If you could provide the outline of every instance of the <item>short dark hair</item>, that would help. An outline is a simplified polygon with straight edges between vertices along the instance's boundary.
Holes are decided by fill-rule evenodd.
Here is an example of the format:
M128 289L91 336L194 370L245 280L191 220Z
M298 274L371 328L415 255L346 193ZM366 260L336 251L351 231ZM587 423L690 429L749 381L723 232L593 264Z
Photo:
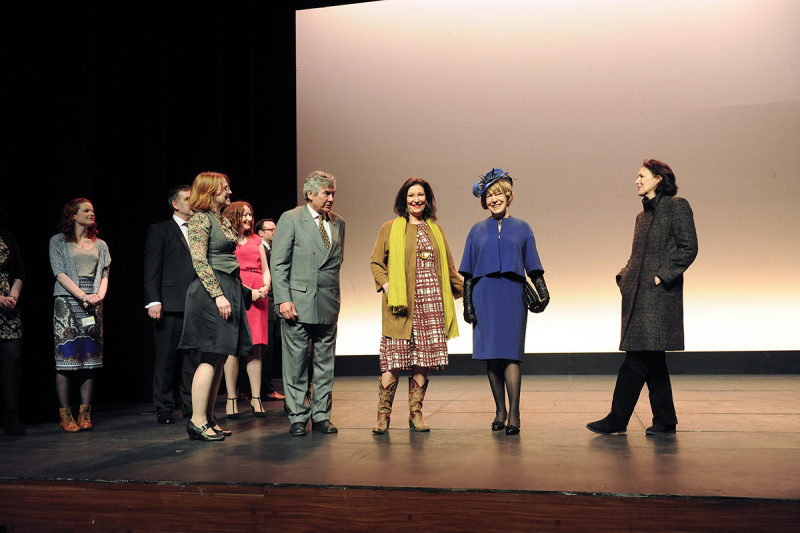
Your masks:
M428 220L437 221L435 198L431 187L429 183L423 179L416 177L411 177L401 187L396 196L394 210L397 215L404 217L407 221L409 218L407 206L407 195L410 188L415 185L419 185L423 187L426 197L426 205L423 211L423 219Z
M275 221L271 218L268 218L260 220L255 224L254 228L256 233L256 234L263 230L263 225L267 222L271 222L275 223Z
M169 207L172 211L176 211L173 205L173 201L177 201L179 194L183 191L191 191L191 186L186 184L174 186L169 192L168 197L168 203Z
M643 161L643 166L649 170L654 175L662 178L656 188L656 194L663 194L667 196L674 196L678 190L674 173L670 167L664 162L654 159L647 159Z

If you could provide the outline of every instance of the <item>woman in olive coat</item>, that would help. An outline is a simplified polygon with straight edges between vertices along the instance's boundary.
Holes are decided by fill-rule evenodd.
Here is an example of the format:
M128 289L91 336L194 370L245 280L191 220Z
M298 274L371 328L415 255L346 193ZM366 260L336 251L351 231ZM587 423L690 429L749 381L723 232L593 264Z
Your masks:
M625 431L638 399L643 385L647 383L654 424L645 431L649 435L674 433L677 422L670 380L665 358L665 351L684 350L683 305L683 273L693 262L698 252L697 237L691 208L686 200L675 196L677 189L674 173L666 163L651 158L644 162L635 182L645 209L637 216L631 256L627 264L616 277L622 296L621 340L619 349L626 352L626 357L619 371L610 412L604 419L586 425L589 430L603 434L620 433Z

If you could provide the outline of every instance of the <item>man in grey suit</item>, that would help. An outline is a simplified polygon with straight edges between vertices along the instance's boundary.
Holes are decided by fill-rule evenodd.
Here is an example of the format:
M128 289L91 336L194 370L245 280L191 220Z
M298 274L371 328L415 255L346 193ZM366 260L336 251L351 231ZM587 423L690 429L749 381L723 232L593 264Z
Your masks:
M303 191L306 204L285 212L279 219L273 242L271 264L275 310L281 316L282 355L284 388L291 426L290 435L305 436L308 419L312 420L312 429L324 433L338 433L337 429L330 421L335 345L340 304L340 288L339 273L343 258L345 221L331 210L334 200L336 182L332 175L315 170L306 178ZM313 345L312 363L314 380L313 398L310 406L303 403L308 386L307 353L310 341Z

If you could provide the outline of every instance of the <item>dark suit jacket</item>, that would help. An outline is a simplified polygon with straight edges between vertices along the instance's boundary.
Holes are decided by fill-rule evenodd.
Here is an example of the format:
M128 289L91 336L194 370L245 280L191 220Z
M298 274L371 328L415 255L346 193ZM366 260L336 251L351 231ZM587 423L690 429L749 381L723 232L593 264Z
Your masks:
M319 229L305 204L282 214L277 224L272 246L271 268L276 308L283 302L293 302L298 314L297 322L309 324L337 324L340 307L340 284L339 273L343 258L345 221L335 213L330 212L331 238L331 249L326 249Z
M180 229L172 218L171 219L154 224L149 227L144 249L144 292L145 304L157 301L162 303L162 312L184 313L186 294L190 283L196 275L187 243Z

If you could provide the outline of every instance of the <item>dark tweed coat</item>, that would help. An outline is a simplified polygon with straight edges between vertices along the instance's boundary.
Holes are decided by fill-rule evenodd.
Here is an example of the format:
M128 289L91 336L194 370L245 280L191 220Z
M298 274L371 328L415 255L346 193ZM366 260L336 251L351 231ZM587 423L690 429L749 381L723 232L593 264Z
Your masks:
M631 256L626 266L616 277L622 296L622 314L620 351L667 351L684 349L683 305L683 272L693 263L698 251L698 246L693 214L688 202L683 198L658 195L651 200L643 199L644 210L637 215ZM656 286L654 279L657 275L662 282Z

